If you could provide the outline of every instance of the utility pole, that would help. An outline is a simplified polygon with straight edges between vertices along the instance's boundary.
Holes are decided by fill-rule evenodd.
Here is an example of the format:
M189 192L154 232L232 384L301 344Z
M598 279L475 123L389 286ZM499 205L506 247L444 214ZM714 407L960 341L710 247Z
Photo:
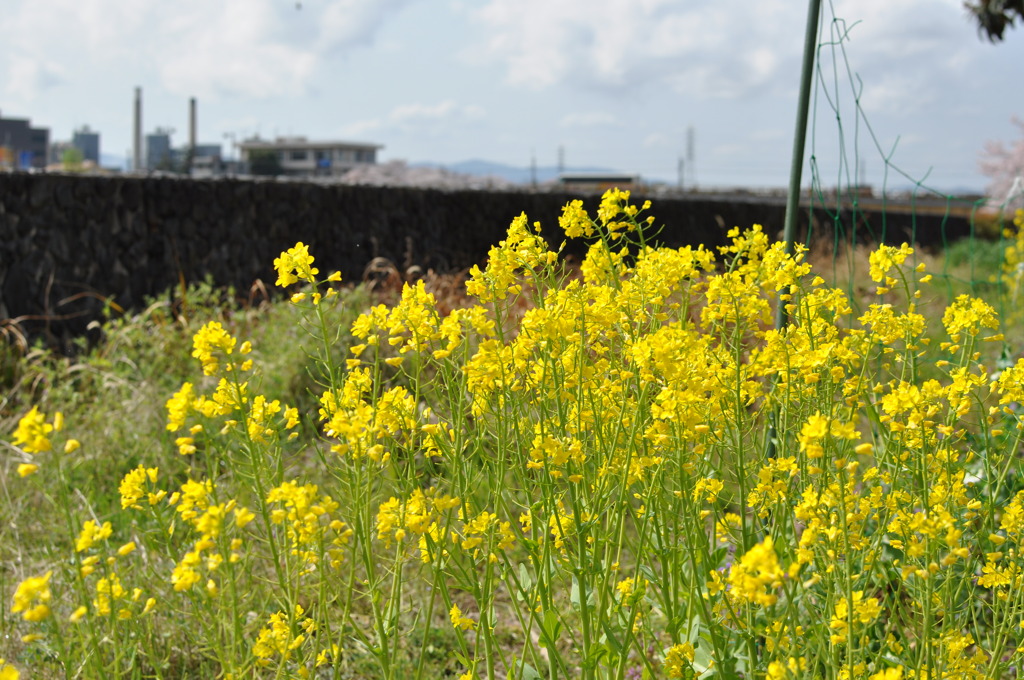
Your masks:
M134 132L133 159L132 170L139 173L142 169L142 87L135 87L134 110Z
M695 153L695 130L693 124L687 127L687 141L686 160L690 175L690 185L696 187L695 165L694 161Z

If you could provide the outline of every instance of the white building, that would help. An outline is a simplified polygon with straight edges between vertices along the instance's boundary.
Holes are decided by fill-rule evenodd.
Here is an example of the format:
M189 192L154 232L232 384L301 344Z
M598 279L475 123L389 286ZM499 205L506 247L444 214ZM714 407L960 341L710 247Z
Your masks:
M281 174L292 176L341 176L356 167L376 163L376 153L383 145L341 141L310 141L304 137L280 137L273 141L256 138L243 141L239 145L243 165L248 166L253 174L276 174L265 170L272 166L275 158Z

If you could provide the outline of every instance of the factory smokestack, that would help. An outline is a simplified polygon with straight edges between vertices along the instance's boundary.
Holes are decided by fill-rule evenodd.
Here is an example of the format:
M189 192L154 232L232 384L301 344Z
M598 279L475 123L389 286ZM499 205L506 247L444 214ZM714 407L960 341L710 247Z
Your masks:
M134 112L133 158L132 170L137 172L142 170L142 91L141 87L135 87Z
M191 153L194 155L197 143L197 117L196 98L190 98L189 121L189 145Z

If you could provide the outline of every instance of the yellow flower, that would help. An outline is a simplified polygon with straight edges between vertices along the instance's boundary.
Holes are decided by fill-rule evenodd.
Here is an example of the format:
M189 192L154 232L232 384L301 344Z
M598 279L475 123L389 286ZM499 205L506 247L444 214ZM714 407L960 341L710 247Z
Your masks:
M981 328L998 329L999 325L998 317L994 309L983 300L964 294L957 297L955 301L945 310L942 320L948 334L954 343L959 343L963 334L974 337L980 332Z
M119 486L119 492L121 496L121 509L141 509L139 502L143 497L147 496L146 485L147 479L150 484L155 484L158 473L158 468L145 468L141 465L125 475Z
M882 282L893 268L897 267L902 264L914 251L908 244L904 243L898 248L892 246L882 245L874 252L870 254L869 258L870 270L870 275L873 281L878 282Z
M768 536L764 540L747 551L738 562L731 567L727 580L731 587L730 594L746 600L767 606L776 603L777 597L773 592L781 586L783 573L773 546L772 536Z
M249 413L246 420L247 431L251 440L255 442L264 443L273 433L273 428L268 427L272 417L281 411L281 405L278 399L268 402L263 395L257 395L253 399Z
M184 427L187 416L193 406L194 396L192 383L186 381L179 391L174 394L166 403L166 407L168 414L167 430L173 432L177 431Z
M669 678L681 678L685 677L685 672L693 662L695 657L695 650L691 642L682 643L674 645L666 651L665 666L666 673Z
M23 478L31 475L36 473L39 469L39 465L30 463L24 463L18 465L17 470L18 475Z
M98 615L107 616L111 614L112 608L112 604L118 600L123 599L128 595L123 587L117 574L112 574L107 578L102 578L98 580L95 587L96 591L96 597L93 602L94 609Z
M836 603L834 613L829 626L834 632L830 637L832 644L840 644L847 641L849 633L849 622L851 614L850 605L845 596ZM862 624L868 624L875 620L882 611L877 598L863 598L863 591L855 591L853 595L853 620Z
M243 528L253 520L255 519L255 514L246 507L237 507L234 509L235 519L235 523L238 528Z
M562 214L559 218L559 224L568 238L591 237L594 231L594 226L586 210L584 209L582 200L574 200L563 207Z
M38 410L37 406L33 406L29 413L22 417L14 433L13 444L22 448L26 452L32 454L45 452L51 450L52 446L48 436L55 429L53 425L46 422L46 416Z
M274 266L278 274L278 278L275 285L285 287L300 280L315 282L315 275L319 273L318 269L311 267L315 259L308 253L308 247L299 241L295 246L281 253L280 257L274 259Z
M11 609L12 613L23 613L23 618L28 621L37 622L44 620L49 616L50 612L48 604L51 599L51 592L48 584L53 571L49 571L41 576L27 578L18 585L13 597L14 603Z
M712 503L716 500L719 494L725 486L720 480L712 478L703 478L696 481L693 493L693 499L695 503L703 496L707 502Z
M0 680L19 680L20 676L20 672L13 666L6 663L4 659L0 658Z
M190 590L200 579L200 574L195 568L200 562L200 557L198 553L194 551L189 551L184 557L175 567L171 576L171 582L175 591L181 592Z
M110 522L105 522L101 525L94 520L89 520L85 522L76 542L76 552L82 552L89 549L98 542L107 539L112 533L112 526Z
M193 349L192 356L200 360L205 375L209 376L215 374L219 368L219 361L214 352L221 352L226 355L232 354L237 340L228 334L219 322L213 321L204 325L193 337Z
M451 622L454 627L463 631L475 628L476 622L472 619L464 616L457 604L453 604L449 613Z
M316 628L315 622L309 618L303 618L304 612L302 606L296 605L291 623L288 615L283 612L278 612L270 616L267 626L260 631L252 649L259 665L264 666L268 665L274 656L280 655L283 660L288 660L291 656L293 651L299 648L307 638L304 633L293 634L294 629L304 630L306 634L314 632Z

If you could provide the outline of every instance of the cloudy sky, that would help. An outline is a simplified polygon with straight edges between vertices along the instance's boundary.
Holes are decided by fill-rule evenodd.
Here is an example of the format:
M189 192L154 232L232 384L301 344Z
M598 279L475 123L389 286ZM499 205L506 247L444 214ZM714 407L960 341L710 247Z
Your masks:
M556 165L560 146L568 167L599 166L675 182L692 127L694 160L686 178L703 186L782 186L788 177L806 9L801 0L200 0L3 0L0 28L0 114L51 128L51 140L65 140L83 123L100 131L103 154L130 156L134 86L144 88L143 128L174 127L176 145L187 141L187 98L199 98L199 142L231 144L231 139L291 135L384 144L381 158L450 163L476 158L516 165ZM821 75L817 84L814 134L809 143L825 184L836 184L844 156L851 170L880 185L887 159L904 172L940 188L984 187L976 162L987 140L1013 140L1019 133L1010 118L1024 114L1024 27L1008 33L1004 44L983 41L958 0L824 0ZM840 147L833 104L838 107L846 144ZM907 184L891 167L889 183Z

